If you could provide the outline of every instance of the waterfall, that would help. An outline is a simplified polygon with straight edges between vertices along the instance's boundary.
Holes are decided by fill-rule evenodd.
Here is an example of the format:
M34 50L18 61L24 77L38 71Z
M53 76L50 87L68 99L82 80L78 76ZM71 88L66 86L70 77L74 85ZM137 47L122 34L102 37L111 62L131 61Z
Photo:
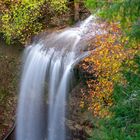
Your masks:
M21 80L20 88L20 92L18 105L17 116L17 121L16 140L66 140L65 123L66 98L68 91L69 86L70 78L72 74L72 69L76 62L81 59L88 55L88 52L82 52L81 50L85 47L85 43L81 43L81 41L84 37L85 34L87 34L89 25L94 18L90 15L79 27L65 29L65 30L53 33L39 40L38 43L34 43L25 49L24 56L24 60L23 58L24 63ZM46 87L47 89L47 94L46 91Z

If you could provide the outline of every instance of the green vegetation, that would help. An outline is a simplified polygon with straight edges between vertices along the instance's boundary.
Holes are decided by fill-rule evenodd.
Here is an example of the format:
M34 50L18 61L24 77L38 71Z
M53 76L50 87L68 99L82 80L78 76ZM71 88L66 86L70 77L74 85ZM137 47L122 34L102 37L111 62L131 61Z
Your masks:
M133 49L132 53L135 57L134 58L129 56L123 63L122 66L124 78L126 79L126 82L122 84L118 82L116 83L115 83L113 92L112 96L113 104L111 108L110 106L110 112L113 114L109 116L101 119L101 118L94 117L93 121L95 125L95 127L93 131L93 134L90 140L139 140L140 138L140 55L139 51L140 31L140 0L112 0L108 1L104 0L86 0L86 4L89 9L94 13L95 13L103 19L110 22L115 22L120 23L122 31L125 31L122 33L123 37L127 36L127 40L123 47L128 46L132 49L132 48L136 50L134 51ZM122 38L119 40L123 41Z
M41 31L42 26L37 19L40 14L40 9L39 7L42 3L42 1L38 3L37 2L27 3L29 2L24 2L20 4L21 3L11 3L9 11L4 13L2 16L2 30L1 30L4 35L8 44L11 40L19 38L20 41L21 39L21 42L24 42L30 35L38 33L40 31ZM29 34L26 34L27 33Z
M140 23L140 18L139 20L140 14L140 0L86 0L86 4L89 9L90 9L92 13L97 13L97 15L98 15L107 20L107 19L109 20L116 21L121 23L122 28L129 36L139 40L140 38L140 27L139 29Z
M134 64L132 68L131 66L131 71L128 71L124 70L124 75L127 81L127 83L126 85L116 84L115 88L114 89L113 96L114 104L110 110L113 112L113 116L108 118L100 119L96 120L96 124L98 121L98 124L95 129L94 129L92 138L89 140L139 140L140 136L140 57L136 55L135 60L135 66ZM125 63L125 68L127 68L127 66Z
M97 78L93 80L92 78L86 81L87 86L85 90L83 88L83 99L80 106L84 106L84 102L87 102L88 108L93 115L93 123L95 127L93 130L93 134L90 140L140 140L140 47L139 43L140 39L140 0L83 0L92 13L101 17L100 23L105 23L103 27L109 34L97 35L93 41L93 47L102 47L102 49L93 53L93 55L85 59L83 64L83 69L93 75L92 77L96 76ZM8 44L18 41L25 45L33 36L53 26L51 23L59 22L63 23L62 16L60 15L65 15L64 18L71 15L67 0L27 0L0 0L0 34L2 34ZM14 84L8 79L15 78L8 74L8 71L0 71L1 81L5 86L0 87L0 100L2 107L7 102L4 98L10 100L11 96L8 95L8 90L14 93L10 87L12 86L6 83ZM1 57L1 68L9 70L13 75L13 72L6 67L10 66L14 68L14 64L9 60L5 57ZM80 0L74 0L72 12L75 11L75 18L79 20L79 5ZM9 125L8 121L7 127ZM12 102L11 100L10 107ZM7 106L8 110L9 106Z
M51 16L49 17L44 17L49 21L51 17L52 16L48 14L51 13L56 13L56 15L66 11L67 9L66 4L66 0L56 1L58 0L47 0L33 1L21 0L17 1L15 0L13 1L5 0L0 2L0 6L2 6L0 10L1 15L0 20L1 25L0 29L1 33L3 33L6 40L6 42L10 44L12 41L17 40L24 44L30 37L40 32L44 29L46 29L47 25L45 24L50 24L43 21L44 16ZM47 13L48 15L44 14Z

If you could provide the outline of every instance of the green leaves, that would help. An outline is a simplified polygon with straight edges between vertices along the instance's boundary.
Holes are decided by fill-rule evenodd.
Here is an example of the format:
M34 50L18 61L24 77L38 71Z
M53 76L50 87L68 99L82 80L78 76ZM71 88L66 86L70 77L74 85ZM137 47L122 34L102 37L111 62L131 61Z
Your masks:
M36 2L28 2L24 1L21 3L11 3L9 11L3 13L2 18L2 27L1 31L3 32L7 42L9 44L12 40L17 39L22 43L24 43L27 38L33 34L35 34L37 30L41 31L41 23L38 22L37 19L40 13L39 11L41 2L40 3ZM27 34L28 32L28 36Z
M100 120L98 120L98 122L100 125L93 131L93 135L91 139L98 140L123 140L139 140L140 136L140 75L139 77L140 71L136 74L134 72L132 66L130 72L125 72L124 70L124 76L125 76L127 80L127 84L125 85L121 85L117 84L114 89L113 95L114 103L115 103L111 109L114 115L108 119L108 118ZM134 60L135 60L135 65L133 65L134 68L136 64L137 65L139 66L136 68L140 68L140 56L136 56ZM93 136L96 135L94 132L94 131L98 131L100 134L100 136Z
M32 36L40 32L45 28L46 28L48 23L45 22L48 21L52 19L51 17L57 15L57 14L61 14L67 10L66 0L44 0L36 1L38 0L33 1L29 0L15 1L9 1L5 0L1 2L0 1L0 6L3 5L7 5L2 9L0 9L1 15L0 24L1 22L1 28L0 26L1 33L3 33L7 43L9 44L13 42L15 40L17 40L22 43L25 44L28 39Z
M62 12L67 10L67 5L66 7L67 0L58 0L60 1L56 0L51 0L50 3L51 7L54 9L55 9L56 12L61 13L62 13Z
M140 30L138 28L134 27L135 24L139 26L140 8L140 0L106 0L86 0L86 5L95 15L95 13L105 19L113 20L114 21L119 21L121 24L123 30L131 35L135 40L135 37L138 41L140 38Z

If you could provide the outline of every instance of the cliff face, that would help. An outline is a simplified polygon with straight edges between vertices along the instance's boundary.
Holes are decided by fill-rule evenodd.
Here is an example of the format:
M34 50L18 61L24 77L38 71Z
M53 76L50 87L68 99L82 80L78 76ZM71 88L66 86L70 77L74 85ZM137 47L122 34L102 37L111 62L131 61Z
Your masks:
M9 132L15 121L16 108L17 100L17 95L19 75L19 69L21 58L22 47L16 46L15 45L11 46L6 46L3 40L0 40L0 139L1 139Z
M19 86L21 68L22 54L24 47L19 45L13 45L7 46L3 40L1 38L0 43L0 139L2 139L10 133L15 123L16 113L17 102L18 92L18 84ZM80 91L81 87L83 87L83 83L81 82L81 78L84 79L84 75L77 66L76 66L74 70L74 76L75 78L73 79L71 88L70 92L68 96L68 100L67 109L68 109L66 122L68 135L67 139L71 139L74 138L86 140L87 136L89 136L88 131L87 133L88 128L90 132L90 126L88 119L87 112L82 112L81 108L80 107L81 96ZM82 77L80 76L83 75ZM9 136L8 139L9 140Z

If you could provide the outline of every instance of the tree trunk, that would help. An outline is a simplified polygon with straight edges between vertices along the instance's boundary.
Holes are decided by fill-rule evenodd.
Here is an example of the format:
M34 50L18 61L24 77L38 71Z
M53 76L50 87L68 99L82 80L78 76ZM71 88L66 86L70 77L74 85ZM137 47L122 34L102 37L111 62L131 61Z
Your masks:
M79 20L79 0L74 0L74 20L77 21Z

